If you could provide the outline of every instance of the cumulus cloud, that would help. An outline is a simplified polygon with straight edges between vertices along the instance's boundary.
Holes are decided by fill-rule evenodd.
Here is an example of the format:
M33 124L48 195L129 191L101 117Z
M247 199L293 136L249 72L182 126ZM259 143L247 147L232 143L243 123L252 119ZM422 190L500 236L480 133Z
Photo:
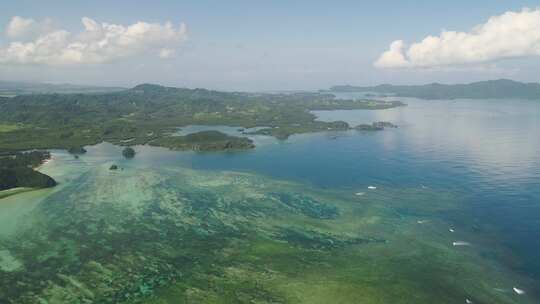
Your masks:
M8 38L13 40L18 39L34 39L39 36L50 32L54 30L53 22L51 19L47 18L39 22L33 19L29 18L25 18L18 16L14 16L10 21L7 26L5 30L5 34Z
M159 57L162 58L169 58L175 55L175 50L174 49L164 48L159 51Z
M501 15L491 17L486 23L478 25L468 32L444 31L438 36L428 36L420 42L414 43L407 47L402 40L393 41L388 50L382 54L374 64L378 68L424 68L485 63L503 59L533 56L540 56L540 9L524 9L518 12L507 12Z
M162 24L157 23L137 22L128 26L106 23L100 23L88 17L81 18L84 30L78 34L74 34L66 30L53 28L50 21L37 22L32 19L25 19L17 16L12 18L5 31L6 36L11 40L6 46L0 47L0 63L7 64L31 64L64 65L102 63L125 57L143 54L152 53L161 58L170 58L187 38L187 27L183 23L177 26L169 22Z
M33 28L36 24L35 20L31 19L26 19L18 16L14 16L9 23L6 29L6 35L11 38L16 38L24 36L34 29Z

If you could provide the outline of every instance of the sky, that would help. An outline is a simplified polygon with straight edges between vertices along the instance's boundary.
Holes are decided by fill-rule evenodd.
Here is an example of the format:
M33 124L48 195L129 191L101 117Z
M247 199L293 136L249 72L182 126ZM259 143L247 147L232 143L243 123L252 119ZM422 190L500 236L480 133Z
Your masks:
M0 80L31 81L131 87L143 82L182 87L200 87L225 90L259 91L324 89L336 84L371 85L385 83L401 84L444 83L459 83L502 78L531 82L540 81L540 5L535 1L490 0L486 1L385 1L323 1L313 0L235 1L180 1L124 1L0 0Z

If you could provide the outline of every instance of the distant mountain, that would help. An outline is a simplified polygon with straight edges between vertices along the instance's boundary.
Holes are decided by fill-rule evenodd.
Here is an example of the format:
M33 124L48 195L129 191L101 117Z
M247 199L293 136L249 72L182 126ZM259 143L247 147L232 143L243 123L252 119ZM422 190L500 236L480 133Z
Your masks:
M31 82L0 81L0 96L11 96L33 94L43 94L58 93L62 94L75 93L106 93L120 91L126 89L118 87L82 86L84 85L62 84L55 84Z
M402 97L413 97L425 99L456 99L460 98L477 99L496 99L507 98L530 99L540 99L540 83L525 83L504 79L499 80L495 80L476 82L468 84L459 84L451 85L435 83L423 85L394 85L386 84L375 86L369 86L365 87L345 85L341 86L335 86L330 89L333 92L370 92L386 94L390 94Z

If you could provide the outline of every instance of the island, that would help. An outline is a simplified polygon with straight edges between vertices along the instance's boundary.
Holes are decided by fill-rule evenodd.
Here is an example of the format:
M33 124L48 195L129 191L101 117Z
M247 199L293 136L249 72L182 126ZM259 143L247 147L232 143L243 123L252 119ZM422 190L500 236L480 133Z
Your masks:
M366 92L365 96L374 96L373 93L385 94L389 94L400 97L411 97L425 99L456 99L460 98L469 99L503 99L507 98L522 99L540 99L540 83L524 83L506 79L495 80L483 81L466 84L446 84L434 83L423 85L394 85L386 84L375 86L361 86L341 85L332 87L329 92Z
M342 121L326 122L318 121L314 120L303 124L298 123L272 127L266 128L262 128L256 131L244 132L244 134L251 135L264 135L273 136L279 139L286 139L290 136L294 134L307 133L313 132L334 131L346 131L352 128L350 126L347 122Z
M85 94L43 94L21 95L9 98L0 97L0 143L0 151L11 152L33 149L68 149L76 155L83 151L77 148L106 141L120 146L151 145L181 150L214 151L252 149L254 144L248 138L237 138L216 133L204 133L181 137L173 135L178 128L189 125L224 125L247 129L257 127L258 131L244 134L264 134L284 139L293 134L351 129L347 123L339 121L333 122L318 121L312 110L381 110L404 106L403 102L366 99L338 99L332 94L320 92L273 93L222 92L203 89L191 89L168 87L150 84L142 84L130 89L110 92Z
M192 150L198 152L221 151L227 151L251 149L255 147L251 139L244 137L231 136L218 131L208 130L210 131L204 131L193 133L183 136L178 136L162 137L148 143L152 145L167 147L174 150Z
M362 124L358 125L353 129L360 131L380 131L385 129L386 128L397 128L397 125L394 124L390 122L380 121L378 122L374 122L371 124Z
M38 171L34 170L46 160L50 158L50 153L42 151L34 151L30 152L9 154L3 154L0 158L0 197L6 197L2 193L6 190L17 188L29 188L34 189L54 187L58 184L54 179Z
M123 149L122 154L125 158L129 159L134 158L136 153L134 149L130 147L127 147Z

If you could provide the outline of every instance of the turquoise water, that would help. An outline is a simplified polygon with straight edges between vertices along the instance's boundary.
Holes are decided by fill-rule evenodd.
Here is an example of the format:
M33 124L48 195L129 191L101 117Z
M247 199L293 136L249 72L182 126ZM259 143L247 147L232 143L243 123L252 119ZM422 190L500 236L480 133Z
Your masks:
M515 270L540 279L540 224L539 220L540 212L540 101L508 100L467 100L431 101L412 99L400 99L407 103L407 107L378 111L325 111L315 112L323 121L344 120L353 125L378 121L389 121L400 126L397 130L389 130L378 133L361 133L354 131L336 134L336 140L329 134L322 134L295 136L289 141L248 153L229 155L207 155L188 157L182 160L194 168L256 171L274 177L300 180L324 188L361 188L365 185L374 185L387 187L422 186L443 189L459 195L463 201L463 210L443 215L460 226L469 227L488 223L497 228L497 237L522 259L511 264ZM355 97L353 93L342 97Z
M403 186L423 186L444 189L460 195L464 201L464 209L455 214L445 214L449 219L461 226L472 226L476 223L490 223L497 227L498 238L524 260L512 265L516 270L540 279L540 223L538 219L540 215L540 101L508 100L465 100L431 101L412 99L400 99L407 103L408 107L379 111L323 111L315 112L323 121L344 120L353 125L378 121L389 121L400 126L397 130L389 130L378 133L360 133L355 131L330 134L318 134L294 136L288 141L259 148L255 151L232 154L183 155L178 157L179 162L197 169L243 170L256 172L278 178L299 180L324 188L361 188L366 185L375 185L388 187ZM342 97L355 97L353 93Z
M225 245L224 252L236 252L242 260L211 261L233 278L255 276L263 287L247 294L274 298L275 302L325 303L330 295L341 303L361 300L367 303L435 303L464 303L468 297L476 303L538 303L540 296L540 220L540 101L500 100L474 100L432 101L405 99L407 107L376 111L315 111L320 120L345 120L352 125L388 120L400 127L379 132L345 132L296 135L283 142L264 136L254 138L258 148L251 151L231 153L207 153L177 152L155 147L137 146L135 160L122 159L121 148L106 143L86 148L89 152L78 160L63 151L53 151L54 159L40 169L56 178L62 184L53 190L25 193L0 200L0 248L0 266L9 274L20 272L34 262L27 252L33 245L62 258L68 280L47 288L44 298L80 292L98 294L92 287L96 283L78 271L98 262L108 269L114 258L100 251L107 248L123 257L117 243L140 255L148 250L155 253L155 265L176 265L176 260L159 254L185 250L168 235L151 233L178 228L183 238L192 238L191 229L210 244L217 244L230 236L213 239L212 230L231 229L235 245ZM355 244L355 236L377 245L353 245L328 251L302 247L301 252L291 254L291 249L276 249L283 240L300 247L298 237L282 237L282 227L312 227L302 232L336 237L331 241ZM197 299L199 291L207 298L192 303L216 302L208 299L231 286L225 285L211 288L190 277L189 295ZM247 247L236 234L246 230L266 241L253 256L243 257ZM283 269L277 261L289 261L285 251L293 257L316 255L317 264L298 269L303 262L290 263ZM273 208L277 198L302 197L300 205ZM134 234L128 238L146 240L141 243L125 242L115 234L126 235L126 229ZM199 214L196 206L218 202L209 213ZM338 218L327 220L325 212L334 212L326 204L338 207ZM54 275L33 270L32 276L45 281ZM32 245L17 246L12 239L21 235ZM88 232L86 227L100 224L110 228ZM122 170L113 173L108 170L111 164L118 164ZM525 289L526 295L516 295L512 287ZM187 130L208 130L208 126L191 126ZM288 268L303 273L300 277L286 272ZM453 242L467 242L471 246L452 246ZM142 288L145 294L154 286L145 283ZM66 281L80 287L66 290ZM67 218L73 219L71 226L60 223ZM320 264L333 267L320 273ZM219 128L237 134L237 128ZM46 247L36 240L51 240ZM265 255L278 251L275 260ZM264 276L256 268L265 264ZM0 277L5 282L14 283L14 279ZM125 256L119 264L135 258ZM191 204L190 210L177 204Z

